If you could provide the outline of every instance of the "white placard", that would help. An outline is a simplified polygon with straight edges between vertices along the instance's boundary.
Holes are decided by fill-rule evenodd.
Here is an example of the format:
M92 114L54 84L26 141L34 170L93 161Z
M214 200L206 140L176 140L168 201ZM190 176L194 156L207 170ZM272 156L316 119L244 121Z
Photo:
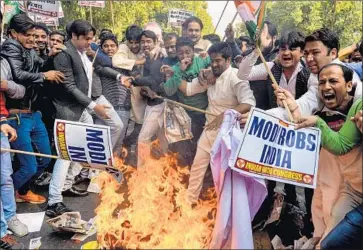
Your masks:
M250 116L243 133L242 141L238 151L238 155L234 162L236 162L232 169L241 173L256 177L263 178L309 188L315 188L317 180L320 140L321 131L317 128L310 128L295 130L295 125L277 118L260 109L254 108L250 111Z
M78 1L78 5L84 7L95 7L104 8L105 6L105 1Z
M59 13L59 8L60 2L58 1L31 1L29 5L28 6L28 12L31 13L39 14L45 16L54 17L58 17Z
M185 20L194 15L193 12L188 11L180 9L170 9L169 11L168 20L168 24L172 26L181 26L184 22Z

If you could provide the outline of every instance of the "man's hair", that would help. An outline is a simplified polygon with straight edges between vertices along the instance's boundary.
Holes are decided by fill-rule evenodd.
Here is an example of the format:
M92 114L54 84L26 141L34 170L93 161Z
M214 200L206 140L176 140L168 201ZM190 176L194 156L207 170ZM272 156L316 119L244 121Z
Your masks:
M65 30L66 30L67 40L69 40L72 36L71 32L70 34L70 29L73 23L73 21L71 21L67 23Z
M69 32L71 38L73 33L78 37L83 35L84 36L85 36L90 32L92 31L94 35L96 34L96 30L88 21L80 19L79 19L77 20L76 20L71 24Z
M363 41L361 41L359 46L358 50L362 57L363 55Z
M331 30L327 28L321 28L317 30L316 30L310 35L305 38L305 43L309 42L318 41L322 42L328 49L329 54L331 50L335 48L338 52L340 48L340 46L339 39L336 33Z
M220 37L216 34L210 34L203 36L203 39L208 40L214 44L220 42L221 42L221 41Z
M51 32L49 36L51 37L53 35L59 35L64 37L65 38L66 36L65 32L61 30L55 30Z
M143 32L142 28L134 24L129 26L128 26L125 32L125 36L127 41L133 41L131 40L140 41L141 36L139 35Z
M103 28L102 30L101 28L100 35L100 36L104 33L109 33L113 34L113 31L112 30L107 28Z
M191 17L188 17L190 18L186 19L182 25L182 29L187 30L189 24L195 22L199 24L200 25L200 29L203 30L203 26L204 27L202 22L198 17L194 16Z
M273 37L278 35L278 32L276 26L269 21L267 20L262 24L266 24L268 29L268 32L271 37Z
M16 14L11 18L9 26L9 30L13 30L12 29L19 33L25 34L27 30L32 29L35 27L35 23L31 20L29 16L25 14Z
M165 33L163 34L163 38L164 42L167 41L171 40L175 38L177 41L179 37L176 33L172 32L170 33Z
M155 43L158 40L156 35L153 31L149 30L145 30L140 34L140 38L138 40L140 41L142 36L145 36L147 38L151 38Z
M35 23L35 29L39 29L38 30L40 29L44 31L45 31L45 32L48 36L50 33L50 32L45 23L44 23L38 22L40 23Z
M232 49L228 43L224 42L220 42L213 44L208 50L208 54L211 55L212 53L221 54L221 56L225 59L231 58L233 56Z
M187 46L193 49L191 50L194 50L194 43L190 38L186 37L181 37L177 40L176 45L176 46L177 51L180 47Z
M3 19L3 15L0 9L0 22L1 24Z
M101 40L100 41L100 46L102 47L105 41L106 42L108 40L112 40L116 45L117 47L118 45L117 37L114 34L110 33L104 33L102 36Z
M353 74L354 76L353 70L352 70L346 66L342 64L332 63L324 66L320 69L318 75L318 79L320 79L320 74L322 71L323 70L332 66L338 66L342 69L343 73L343 77L344 77L346 83L353 80Z
M248 45L252 45L253 44L252 39L248 36L241 36L238 38L241 42L245 41Z
M305 46L305 37L303 33L296 31L290 31L292 32L287 32L281 36L281 37L279 40L279 46L280 48L284 48L286 46L291 49L291 48L295 48L300 47L302 51L303 50Z

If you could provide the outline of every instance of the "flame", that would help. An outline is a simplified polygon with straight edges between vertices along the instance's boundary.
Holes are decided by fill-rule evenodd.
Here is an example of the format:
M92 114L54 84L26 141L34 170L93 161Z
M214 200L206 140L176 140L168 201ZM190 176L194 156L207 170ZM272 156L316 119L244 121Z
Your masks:
M176 155L167 155L157 159L147 156L143 166L137 170L131 166L125 164L122 159L116 159L116 165L124 174L123 182L119 183L106 173L102 173L97 180L101 188L101 204L96 208L97 240L102 248L111 249L119 248L136 249L168 249L172 248L187 249L197 249L208 248L214 226L217 201L214 189L208 189L204 198L192 207L187 198L187 189L186 182L190 169L177 166L176 161Z

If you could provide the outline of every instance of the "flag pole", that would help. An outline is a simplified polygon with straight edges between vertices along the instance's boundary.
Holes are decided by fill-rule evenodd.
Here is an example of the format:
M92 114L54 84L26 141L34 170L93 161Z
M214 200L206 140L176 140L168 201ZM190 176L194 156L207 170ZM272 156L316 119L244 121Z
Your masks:
M279 86L270 69L267 64L265 59L258 45L256 45L256 49L265 67L268 74L272 81L272 86L276 91L279 87ZM285 100L282 101L282 102L286 111L287 111L288 117L290 122L294 122L294 119L290 110Z
M233 28L233 24L238 14L238 12L236 12L236 13L232 21L231 22ZM222 40L223 42L225 40L226 36L226 34L224 34L224 36Z

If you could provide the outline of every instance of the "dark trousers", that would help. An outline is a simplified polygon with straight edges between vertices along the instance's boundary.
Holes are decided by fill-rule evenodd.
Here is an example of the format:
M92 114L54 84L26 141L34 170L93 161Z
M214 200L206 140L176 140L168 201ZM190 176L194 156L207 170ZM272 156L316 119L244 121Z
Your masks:
M363 204L362 204L347 214L343 220L327 235L321 243L321 249L362 249L363 245Z
M15 141L11 143L11 147L15 149L29 152L33 152L35 151L44 154L51 154L50 143L49 144L48 134L44 124L41 118L41 112L34 112L29 114L19 114L19 122L16 120L9 121L9 125L16 129L18 137ZM21 194L26 194L30 189L29 185L32 177L37 178L44 170L50 162L50 158L32 156L23 154L16 154L20 164L19 168L12 176L14 184L14 189L18 191Z

